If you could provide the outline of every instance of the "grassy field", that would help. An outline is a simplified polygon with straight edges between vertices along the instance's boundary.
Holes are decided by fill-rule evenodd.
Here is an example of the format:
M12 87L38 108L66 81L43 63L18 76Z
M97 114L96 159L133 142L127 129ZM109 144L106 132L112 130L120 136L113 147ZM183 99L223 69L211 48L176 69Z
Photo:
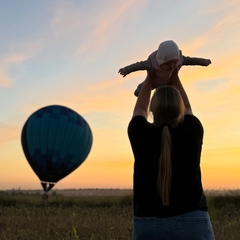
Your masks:
M75 194L75 196L69 196L69 194L61 194L54 192L48 196L48 200L42 198L42 194L38 192L32 193L19 191L13 192L0 192L0 240L59 240L102 240L126 240L131 239L132 233L132 195L128 192L123 192L123 194L115 194L111 192L105 195L98 192L84 195ZM209 211L215 234L217 240L240 240L240 191L230 191L223 194L220 192L216 194L207 193L209 207Z

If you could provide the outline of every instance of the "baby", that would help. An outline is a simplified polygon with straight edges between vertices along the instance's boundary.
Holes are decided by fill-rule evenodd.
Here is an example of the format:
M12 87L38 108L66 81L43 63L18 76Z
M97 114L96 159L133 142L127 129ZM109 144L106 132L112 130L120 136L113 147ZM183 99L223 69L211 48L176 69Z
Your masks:
M176 43L172 40L168 40L163 42L159 46L157 50L151 53L147 60L138 62L125 67L120 69L119 72L124 78L128 74L135 71L142 70L146 70L151 72L154 79L152 79L153 83L154 83L155 87L161 85L166 85L171 84L170 78L175 68L177 67L179 68L184 65L194 65L207 66L211 64L211 60L202 58L190 57L183 56ZM140 83L134 93L135 96L139 96L138 95L143 83Z

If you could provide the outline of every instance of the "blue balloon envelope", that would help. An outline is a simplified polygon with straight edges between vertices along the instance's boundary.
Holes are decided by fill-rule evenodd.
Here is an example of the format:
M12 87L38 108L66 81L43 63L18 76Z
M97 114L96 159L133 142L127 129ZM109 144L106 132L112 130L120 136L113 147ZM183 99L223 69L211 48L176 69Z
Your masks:
M43 187L46 192L52 188L56 182L63 178L80 166L87 157L91 149L93 139L91 130L87 122L76 112L66 107L57 105L50 105L42 108L33 113L28 119L22 129L21 141L23 150L27 160L35 173L39 178Z

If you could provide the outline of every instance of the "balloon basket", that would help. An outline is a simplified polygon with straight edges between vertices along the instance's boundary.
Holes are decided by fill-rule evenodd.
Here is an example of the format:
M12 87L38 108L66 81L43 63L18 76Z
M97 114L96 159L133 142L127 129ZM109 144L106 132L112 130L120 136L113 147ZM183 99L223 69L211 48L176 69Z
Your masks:
M43 188L43 189L45 192L46 193L52 189L54 187L55 183L45 182L41 182L41 184Z

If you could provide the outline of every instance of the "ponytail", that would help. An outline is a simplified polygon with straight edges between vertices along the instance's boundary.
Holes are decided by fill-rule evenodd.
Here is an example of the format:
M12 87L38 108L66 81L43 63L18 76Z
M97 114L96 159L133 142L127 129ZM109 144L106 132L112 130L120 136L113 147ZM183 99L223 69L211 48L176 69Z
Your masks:
M162 134L161 139L161 151L158 164L159 166L157 180L157 190L161 197L163 205L165 206L169 205L170 199L171 186L172 166L171 156L172 148L172 140L170 131L168 127L174 128L180 123L184 116L185 107L180 93L178 90L170 86L164 86L156 89L156 90L151 100L150 106L150 110L153 114L153 118L154 120L153 124L157 126L163 126Z
M161 197L163 205L165 206L169 205L169 200L171 188L171 177L172 173L171 152L171 135L168 126L164 126L163 129L161 143L161 152L158 164L159 168L157 180L157 187Z

